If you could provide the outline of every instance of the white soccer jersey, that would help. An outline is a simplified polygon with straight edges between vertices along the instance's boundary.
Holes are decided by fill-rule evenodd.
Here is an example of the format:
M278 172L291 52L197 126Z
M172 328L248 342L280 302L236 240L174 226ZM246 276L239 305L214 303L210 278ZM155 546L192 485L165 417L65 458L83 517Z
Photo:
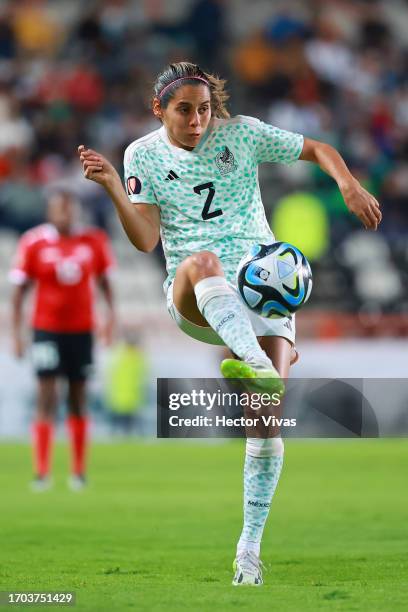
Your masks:
M254 243L270 243L275 240L266 219L261 197L258 178L258 165L263 162L273 162L291 164L298 160L303 146L303 136L274 127L251 117L239 116L229 119L212 119L206 133L194 150L188 151L171 144L163 127L131 143L126 150L124 158L125 180L127 192L131 202L157 205L160 209L161 235L168 273L166 288L174 277L178 265L190 254L205 250L215 253L221 261L228 281L234 282L238 263Z

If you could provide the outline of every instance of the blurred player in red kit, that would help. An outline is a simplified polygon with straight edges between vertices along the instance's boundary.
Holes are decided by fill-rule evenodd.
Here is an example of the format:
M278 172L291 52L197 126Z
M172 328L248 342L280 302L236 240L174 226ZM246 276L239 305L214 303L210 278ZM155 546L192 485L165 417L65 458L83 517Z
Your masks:
M32 358L38 381L36 420L33 425L34 462L35 476L32 488L42 491L51 485L50 470L54 423L58 401L57 386L60 376L68 381L68 413L67 424L71 445L72 462L69 483L72 489L81 489L85 484L85 463L87 440L86 397L86 382L92 362L92 347L94 323L94 284L98 285L106 303L106 318L104 329L105 341L110 342L114 323L113 295L108 273L113 263L108 237L103 231L95 228L85 228L78 225L78 203L71 193L60 191L49 196L47 212L48 222L28 230L20 239L10 277L14 287L12 298L12 329L15 356L20 357L24 354L23 327L23 303L28 289L33 285L35 289L34 306L31 318L31 325L33 333Z

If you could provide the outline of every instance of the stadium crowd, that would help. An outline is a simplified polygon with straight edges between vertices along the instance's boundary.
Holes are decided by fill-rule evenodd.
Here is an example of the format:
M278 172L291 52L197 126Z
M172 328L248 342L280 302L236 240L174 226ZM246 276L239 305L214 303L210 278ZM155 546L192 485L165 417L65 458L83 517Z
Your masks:
M76 156L77 144L83 142L103 152L121 169L123 151L128 143L156 127L149 106L150 87L157 72L167 62L188 58L228 78L234 102L230 113L252 114L273 124L334 144L341 151L349 166L381 203L385 212L380 237L369 244L368 252L383 256L383 291L377 302L381 308L395 310L396 297L401 309L408 300L404 273L408 259L405 237L408 227L407 197L408 117L408 3L403 0L320 0L276 2L232 0L180 0L176 2L125 0L96 0L85 4L78 0L19 0L0 3L0 226L20 232L43 220L44 187L57 184L77 191L90 213L93 222L109 231L111 224L111 206L97 186L83 180ZM348 213L332 180L302 162L288 172L283 166L269 167L261 176L264 182L264 202L270 215L275 205L289 190L317 194L328 221L325 255L338 271L353 259L353 247L349 237L360 230ZM343 275L355 275L355 260Z

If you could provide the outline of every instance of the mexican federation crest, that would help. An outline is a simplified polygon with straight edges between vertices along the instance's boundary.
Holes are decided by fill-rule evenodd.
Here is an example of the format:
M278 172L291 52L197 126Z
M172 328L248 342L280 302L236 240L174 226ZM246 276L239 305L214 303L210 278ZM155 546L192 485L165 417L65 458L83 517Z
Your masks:
M236 170L238 165L235 163L235 159L233 154L227 146L224 146L222 150L218 153L215 159L216 163L221 175L225 175Z

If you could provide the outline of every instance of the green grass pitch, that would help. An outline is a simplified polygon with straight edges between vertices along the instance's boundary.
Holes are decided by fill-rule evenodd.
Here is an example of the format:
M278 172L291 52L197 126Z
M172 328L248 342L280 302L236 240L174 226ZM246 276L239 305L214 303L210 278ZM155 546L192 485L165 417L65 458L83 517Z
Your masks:
M4 444L0 446L0 590L31 591L76 591L78 610L121 611L130 609L152 611L197 610L217 612L244 610L314 611L325 610L408 611L408 445L406 440L347 440L343 441L287 441L285 464L264 536L262 556L266 566L265 585L260 588L235 588L231 586L234 547L241 528L241 490L243 442L212 444L141 442L93 445L91 456L89 489L76 494L66 489L67 449L60 444L56 450L54 489L39 495L28 492L27 483L30 477L30 451L27 445Z

